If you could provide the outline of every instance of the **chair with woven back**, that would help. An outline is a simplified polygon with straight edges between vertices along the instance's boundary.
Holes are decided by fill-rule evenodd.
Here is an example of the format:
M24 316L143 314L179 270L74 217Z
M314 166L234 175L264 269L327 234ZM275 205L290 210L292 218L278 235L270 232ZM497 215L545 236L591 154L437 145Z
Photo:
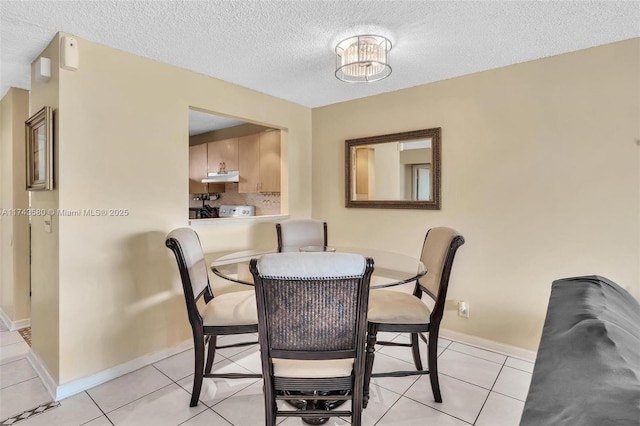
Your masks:
M197 406L204 377L211 378L261 378L260 374L230 373L211 373L216 349L252 345L257 343L255 339L228 345L217 345L217 336L238 334L257 333L258 324L254 290L233 292L215 296L211 289L205 258L198 235L193 229L184 227L172 230L167 236L165 244L175 254L183 288L189 321L193 332L195 360L193 388L190 406ZM198 308L197 303L203 297L205 304L202 310ZM205 346L208 347L205 366Z
M297 249L306 246L327 246L327 223L319 220L306 219L300 220L289 220L276 224L278 252L282 252L285 248L292 248Z
M438 379L437 356L437 343L453 261L457 250L465 241L462 235L449 227L434 227L427 232L420 257L427 271L425 276L417 280L412 294L390 290L373 290L370 294L368 317L368 330L364 406L368 403L370 388L371 377L401 377L415 375L429 374L433 394L436 402L443 402ZM375 355L375 344L381 345L410 347L416 370L372 373ZM410 333L410 343L377 341L377 332ZM427 343L428 369L423 370L419 347L419 339ZM432 310L421 300L424 295L432 299L434 304ZM428 333L428 338L422 333Z
M351 425L360 426L363 399L366 323L370 279L374 260L350 253L306 253L292 252L266 255L251 261L250 268L254 278L258 309L259 337L264 386L266 425L275 425L277 417L301 417L305 419L316 419L339 416L351 416ZM306 409L296 410L279 409L276 400L290 400L301 393L312 396ZM333 409L326 401L333 402L337 400L352 400L351 410ZM339 395L331 391L342 391Z

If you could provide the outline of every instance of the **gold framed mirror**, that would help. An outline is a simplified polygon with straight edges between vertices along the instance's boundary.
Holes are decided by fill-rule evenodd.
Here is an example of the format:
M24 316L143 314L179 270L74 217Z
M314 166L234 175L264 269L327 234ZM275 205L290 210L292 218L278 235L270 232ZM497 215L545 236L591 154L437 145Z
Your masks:
M432 128L392 134L345 140L345 186L346 208L379 208L440 210L441 204L441 128Z

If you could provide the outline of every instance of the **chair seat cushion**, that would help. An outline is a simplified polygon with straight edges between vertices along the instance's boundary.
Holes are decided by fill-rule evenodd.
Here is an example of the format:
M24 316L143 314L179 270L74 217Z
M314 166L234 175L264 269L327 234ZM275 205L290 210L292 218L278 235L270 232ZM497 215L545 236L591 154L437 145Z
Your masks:
M280 377L301 378L345 377L351 375L353 368L354 358L323 360L294 360L290 359L272 358L274 372L274 376Z
M214 297L206 306L202 313L203 321L204 326L220 326L243 325L258 324L255 292L251 290L249 291L243 291L227 293Z
M368 317L368 321L377 323L398 324L425 324L430 322L430 317L431 311L421 300L411 294L396 291L384 290L375 290L370 292L369 298Z

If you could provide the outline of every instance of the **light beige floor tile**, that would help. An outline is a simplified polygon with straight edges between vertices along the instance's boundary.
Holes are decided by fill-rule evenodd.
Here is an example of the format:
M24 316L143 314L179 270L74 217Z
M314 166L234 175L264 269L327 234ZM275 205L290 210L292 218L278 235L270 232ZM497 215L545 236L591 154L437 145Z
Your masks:
M31 417L24 421L20 422L20 426L57 426L80 425L97 418L103 415L99 408L89 397L85 391L60 401L60 406L55 408L50 409L41 414Z
M206 410L185 422L180 424L180 426L230 426L231 424L210 409L206 409Z
M371 389L370 399L367 408L363 410L362 419L363 424L368 425L373 425L388 412L390 408L400 399L401 395L378 386L376 386Z
M524 402L502 395L491 392L475 424L477 426L517 426L519 425L524 406Z
M45 388L40 379L38 377L10 386L0 390L0 420L3 420L14 415L24 412L26 410L34 408L42 404L52 401L52 398Z
M109 420L105 415L101 415L101 416L93 420L83 424L80 426L113 426L111 422Z
M11 344L22 342L24 342L24 340L20 334L16 331L0 331L0 346L5 346Z
M224 345L234 344L242 342L256 342L256 345L235 347L231 348L218 349L216 352L216 361L220 356L228 358L245 351L251 348L257 348L258 337L256 332L251 334L245 334L233 335L219 336L217 346Z
M478 386L446 376L440 375L439 379L443 402L438 403L434 400L429 378L428 376L422 376L405 394L405 396L469 423L473 423L477 417L489 393L489 391Z
M157 362L153 365L172 380L177 381L182 379L194 373L194 366L195 356L193 348L182 352ZM215 362L224 359L223 357L216 357Z
M235 426L252 426L264 424L265 419L264 414L264 397L262 391L262 381L260 380L242 390L231 397L224 400L212 407L213 411L217 413Z
M394 332L380 332L378 333L377 334L377 340L387 341L391 341L395 339L402 334Z
M115 379L93 388L87 391L92 398L106 414L126 404L166 386L173 382L152 366L148 366Z
M535 363L527 361L521 360L516 358L508 357L506 362L505 365L510 367L530 373L532 373L533 372L534 364Z
M189 407L190 397L189 393L174 383L171 384L106 414L115 426L129 425L134 426L148 425L167 426L177 425L195 416L199 413L207 409L207 407L201 404L195 407Z
M0 388L5 388L12 385L37 377L37 374L26 358L23 358L12 362L4 364L0 366Z
M0 320L0 331L7 331L10 329L4 324L5 323Z
M0 346L0 365L2 365L19 359L26 358L30 348L26 342L23 340L17 343L9 344L4 346Z
M413 366L413 355L410 347L406 347L384 346L386 347L379 346L377 349L377 353L381 353L411 363ZM419 344L420 352L423 368L428 368L428 348L427 344L420 340ZM410 338L408 334L402 334L392 341L397 342L408 343L410 342ZM440 346L439 344L437 352L439 357L443 353L447 346Z
M463 353L500 364L504 364L507 358L505 355L500 354L483 349L463 344L456 342L452 342L448 349Z
M502 367L501 365L493 362L478 358L474 356L458 352L447 348L438 359L438 368L440 373L446 375L489 389L492 387Z
M453 341L440 337L438 339L438 346L443 348L447 348L452 342Z
M531 380L532 374L530 373L505 366L500 373L496 382L492 390L499 393L524 401L525 402Z
M443 426L468 426L468 424L458 419L412 400L408 398L402 397L382 418L375 426L420 426L424 425ZM369 426L373 424L366 422L365 425Z
M261 362L260 351L258 346L254 346L249 349L233 356L228 359L241 366L252 373L261 374L262 370L262 366Z
M408 333L399 333L395 339L393 339L393 341L398 342L403 341L401 342L409 343L410 339L410 334ZM438 340L437 346L443 348L447 348L452 342L452 341L439 337ZM423 342L425 341L420 340L421 344L425 346L426 348L426 344ZM424 334L428 337L428 332Z
M371 389L381 387L399 394L403 394L420 376L407 376L405 377L386 377L372 378L371 383ZM406 362L392 357L387 356L381 353L376 353L373 368L373 372L383 372L402 371L404 370L411 371L415 369L413 363Z
M213 378L204 378L199 400L207 406L211 407L251 385L259 381L259 379L251 378L235 379ZM216 373L244 373L249 374L251 372L228 360L214 364L212 372ZM193 375L191 375L177 382L181 386L191 395L193 384Z

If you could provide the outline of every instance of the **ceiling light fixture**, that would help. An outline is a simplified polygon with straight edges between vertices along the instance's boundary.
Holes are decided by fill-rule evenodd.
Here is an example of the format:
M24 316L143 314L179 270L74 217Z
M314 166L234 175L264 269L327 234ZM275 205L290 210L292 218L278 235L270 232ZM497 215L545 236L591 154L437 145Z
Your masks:
M389 64L389 53L392 47L390 40L385 37L377 35L358 35L346 39L337 44L335 51L337 56L335 76L339 79L346 82L370 82L380 80L389 76L392 70Z

